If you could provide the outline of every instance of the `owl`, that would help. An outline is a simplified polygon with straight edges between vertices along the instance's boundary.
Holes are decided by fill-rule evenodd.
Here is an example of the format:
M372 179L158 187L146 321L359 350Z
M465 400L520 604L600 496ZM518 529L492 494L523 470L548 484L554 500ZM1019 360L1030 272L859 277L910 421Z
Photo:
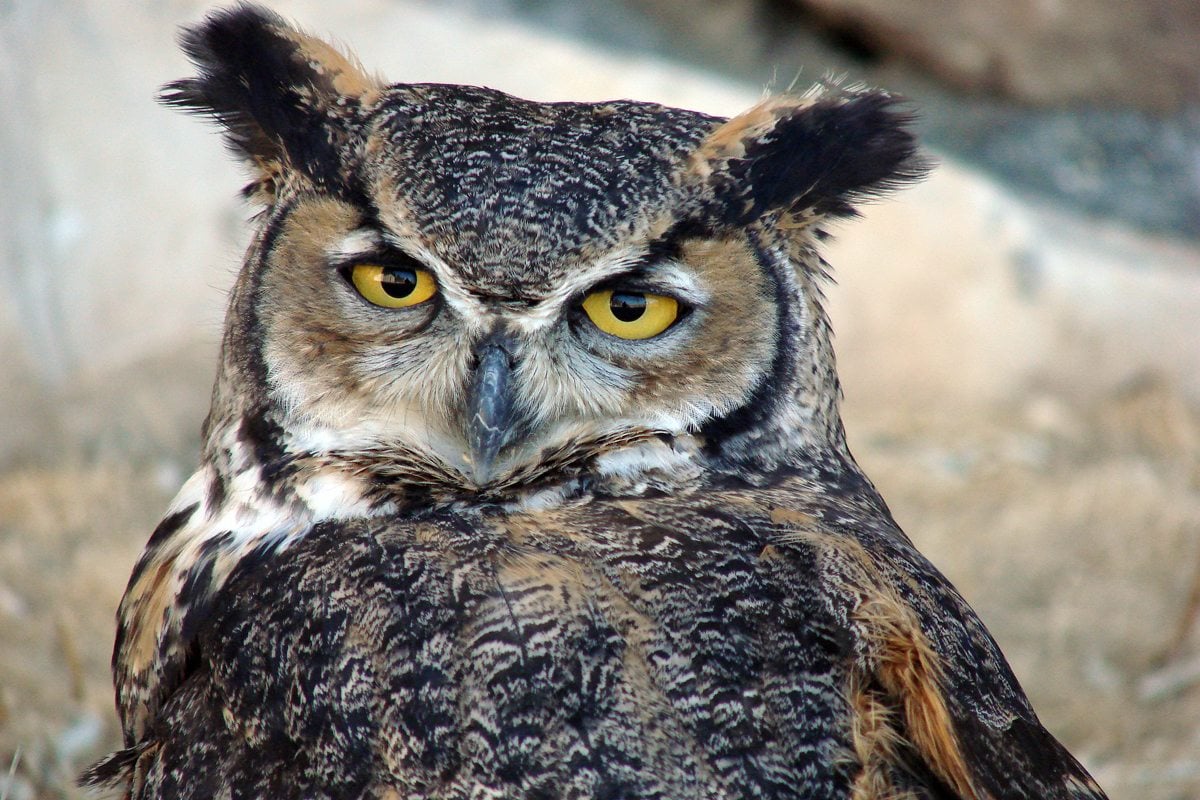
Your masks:
M473 86L383 83L336 49L254 5L216 12L182 38L199 75L167 86L165 102L215 119L253 177L245 192L263 210L231 298L199 470L187 481L148 541L119 608L113 671L125 747L93 767L83 780L137 798L675 798L943 798L1104 798L1101 788L1039 722L999 649L971 608L903 534L845 444L819 248L827 222L853 215L855 204L919 178L926 168L897 101L881 91L825 85L800 96L771 97L731 120L643 102L537 103Z

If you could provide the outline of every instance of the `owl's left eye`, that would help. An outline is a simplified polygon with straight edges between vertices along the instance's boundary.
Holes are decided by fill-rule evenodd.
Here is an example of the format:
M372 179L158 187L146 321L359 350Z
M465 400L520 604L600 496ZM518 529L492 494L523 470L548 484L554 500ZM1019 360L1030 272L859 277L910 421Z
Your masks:
M418 305L431 299L437 292L437 285L432 274L428 270L410 266L393 266L369 263L358 263L351 268L349 278L356 290L367 300L375 305L388 308L402 308Z
M591 292L583 301L582 308L594 325L605 333L627 340L638 340L647 339L662 333L674 323L679 316L679 302L672 297L644 292L607 289Z

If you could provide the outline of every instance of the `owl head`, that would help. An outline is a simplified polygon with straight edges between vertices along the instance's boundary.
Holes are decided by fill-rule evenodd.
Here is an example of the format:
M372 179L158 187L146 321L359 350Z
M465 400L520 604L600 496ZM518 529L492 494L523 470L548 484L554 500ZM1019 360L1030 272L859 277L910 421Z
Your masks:
M353 59L258 7L240 6L214 14L182 37L199 75L167 86L165 101L219 121L230 148L253 172L245 194L262 207L257 232L232 294L212 412L205 426L206 458L215 463L249 460L278 474L315 459L396 486L448 493L494 493L566 476L629 476L675 459L698 469L776 470L801 458L837 457L846 450L837 408L839 391L820 292L823 264L816 250L825 220L853 214L853 204L918 177L924 168L903 114L885 92L820 87L802 96L773 97L730 120L644 102L536 103L482 87L386 83L365 72Z

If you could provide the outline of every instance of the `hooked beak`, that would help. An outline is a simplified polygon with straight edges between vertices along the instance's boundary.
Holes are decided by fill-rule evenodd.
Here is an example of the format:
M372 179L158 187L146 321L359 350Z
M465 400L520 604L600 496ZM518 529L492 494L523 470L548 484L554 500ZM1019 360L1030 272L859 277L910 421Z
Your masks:
M492 479L495 460L499 452L513 439L515 419L512 398L511 378L513 363L508 337L495 332L481 343L476 353L477 363L468 389L467 410L470 415L467 430L473 476L477 485L485 485Z

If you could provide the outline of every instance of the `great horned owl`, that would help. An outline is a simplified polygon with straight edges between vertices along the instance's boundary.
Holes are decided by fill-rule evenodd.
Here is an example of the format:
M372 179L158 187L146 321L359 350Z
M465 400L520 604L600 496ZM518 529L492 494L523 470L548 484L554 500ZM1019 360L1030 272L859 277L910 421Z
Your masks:
M200 75L168 86L167 103L214 117L254 176L246 192L264 208L231 300L200 470L184 485L136 565L119 613L113 672L126 745L86 776L138 798L1103 798L1101 789L1038 721L998 648L969 606L899 530L845 445L818 250L825 221L853 214L853 203L917 178L924 170L902 112L885 92L831 87L767 100L731 120L642 102L532 103L483 87L380 83L335 49L253 6L216 13L183 37Z

